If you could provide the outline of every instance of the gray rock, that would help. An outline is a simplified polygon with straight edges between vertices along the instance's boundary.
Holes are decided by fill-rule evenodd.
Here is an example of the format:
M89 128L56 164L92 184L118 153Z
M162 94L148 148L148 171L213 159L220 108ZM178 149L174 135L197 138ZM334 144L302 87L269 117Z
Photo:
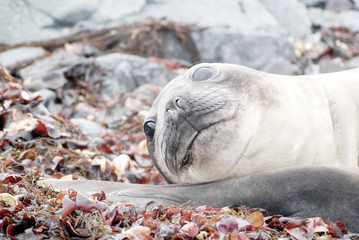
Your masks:
M127 108L123 107L123 105L121 104L116 104L115 106L109 109L100 110L95 112L95 114L96 122L100 122L105 124L107 128L114 129L118 129L123 123L127 116L129 116L134 113L132 112Z
M45 57L46 53L46 52L43 48L39 47L18 47L20 48L10 49L8 50L0 53L0 63L6 68L10 68L17 64L26 62Z
M31 65L27 67L20 70L20 75L25 81L25 85L28 89L33 91L37 91L41 89L46 88L55 90L63 86L67 81L63 73L70 68L71 64L81 59L81 57L74 55L68 55L64 50L59 50L54 52L51 56L38 61Z
M53 20L45 14L31 7L27 1L1 0L0 17L0 43L12 44L30 41L41 40L57 37L61 35L61 29L58 29L47 27L53 24Z
M349 68L358 68L359 66L359 56L355 57L346 62L345 65Z
M220 2L213 0L199 0L195 1L187 0L159 0L147 4L140 15L142 17L151 17L158 19L165 17L170 20L191 24L206 26L237 27L244 30L263 29L272 29L279 26L275 19L260 2L256 0L248 1L227 0L223 0ZM251 16L256 9L256 17ZM265 19L268 21L263 21Z
M282 57L277 57L273 59L272 59L261 69L262 71L274 74L287 75L298 75L302 73L297 65L293 64L288 60Z
M301 0L301 2L302 2L308 7L317 7L324 8L326 5L327 0Z
M71 117L74 118L85 118L89 116L90 115L94 114L96 111L96 109L87 103L83 102L80 102L75 105L74 110Z
M65 89L63 92L62 102L64 107L68 107L73 106L73 104L76 102L77 96L78 98L77 94L74 89Z
M55 92L51 90L44 88L36 92L38 93L42 96L43 100L42 104L46 107L50 114L57 114L61 111L63 107L62 103L59 103L56 101L57 97Z
M192 59L191 55L185 47L176 36L172 33L164 33L164 34L161 45L162 46L161 50L162 50L161 58L170 58L179 59L183 60L187 62L194 62L198 60L199 59Z
M119 19L124 16L138 12L144 7L146 0L94 0L90 1L84 0L79 0L75 1L71 0L54 1L42 0L27 0L28 4L33 8L50 16L57 24L70 25L74 25L80 21L91 21L100 23Z
M63 72L61 71L54 71L50 72L45 72L42 74L32 76L34 77L29 77L24 74L21 75L26 77L26 80L24 81L24 85L31 91L37 91L44 88L47 88L55 90L63 86L67 81L65 77L63 76Z
M279 26L283 29L284 33L290 36L299 37L303 37L311 33L311 24L306 7L300 2L296 0L270 0L272 1L264 0L260 0L267 10L273 15L277 22ZM253 16L256 16L255 12Z
M56 93L55 95L54 91L44 88L45 89L40 89L38 92L41 96L43 99L43 105L46 107L48 107L50 102L55 100L54 99L56 98Z
M328 10L335 12L339 12L346 11L350 10L354 8L354 3L350 0L327 0L327 1L325 9Z
M319 62L320 70L321 73L327 73L341 71L349 69L349 67L345 65L345 64L341 58L337 57L338 58L330 59L323 59Z
M73 124L80 128L83 133L91 137L98 137L104 135L106 132L105 128L101 127L98 123L85 119L81 118L72 118L71 121Z
M36 0L26 0L20 1L4 0L1 2L0 15L0 43L19 43L23 42L44 40L63 36L70 33L73 26L80 22L92 22L96 24L106 24L109 22L119 23L119 20L125 16L133 14L141 10L145 4L146 0L95 0L91 1L81 0L76 1L68 0L58 1Z
M354 0L354 7L357 9L359 9L359 0Z
M149 2L140 14L127 18L130 21L134 21L140 18L147 17L158 19L165 17L170 20L192 24L215 27L231 27L239 29L246 32L251 32L264 31L279 34L288 34L296 37L300 37L310 33L310 22L304 4L296 0L285 0L287 1L273 0L270 1L266 0L223 0L219 2L215 0L199 0L195 1L187 0L157 0L159 1Z
M62 106L61 102L57 102L55 98L54 100L52 100L48 103L48 107L47 107L50 113L54 115L59 114L63 109L63 104Z
M309 11L309 15L313 24L324 27L324 28L335 27L343 26L353 31L359 31L359 11L351 10L345 11L338 13L332 11L328 11L317 8L309 8L308 11Z
M91 1L83 0L74 1L70 0L57 1L39 0L25 0L21 1L3 0L0 10L0 43L17 43L44 40L63 36L78 30L99 28L105 26L111 26L138 21L148 17L159 19L165 17L170 20L186 23L215 27L216 26L236 28L246 32L252 32L263 31L278 34L282 34L300 37L310 33L310 23L304 4L298 0L288 0L284 1L276 0L223 0L219 2L215 0L158 0L154 1L138 0L95 0Z
M306 68L305 67L304 73L305 75L309 75L318 74L320 73L320 68L319 64L315 64L311 62L311 64L310 62Z
M210 28L191 31L191 35L195 42L201 59L208 62L222 62L239 64L258 69L262 68L272 59L276 57L282 57L286 59L291 60L295 58L294 54L293 45L287 38L281 37L274 34L264 33L243 33L235 29L223 28Z
M95 64L101 68L104 74L100 76L96 76L96 78L100 79L101 85L101 89L103 92L103 96L105 100L111 100L118 99L120 92L129 92L141 85L147 83L154 83L160 86L163 86L169 82L174 76L174 74L161 65L150 61L145 58L133 55L116 53L100 56L95 59Z

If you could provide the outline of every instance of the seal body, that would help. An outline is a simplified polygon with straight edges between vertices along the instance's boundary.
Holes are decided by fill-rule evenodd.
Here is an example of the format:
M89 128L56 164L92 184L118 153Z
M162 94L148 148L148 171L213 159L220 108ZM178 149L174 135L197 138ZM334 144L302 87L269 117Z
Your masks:
M350 231L359 231L359 191L358 140L359 69L330 74L296 77L272 75L236 65L224 64L199 64L175 78L166 86L155 101L144 122L144 129L150 154L157 168L170 183L180 183L163 186L157 186L126 184L98 181L61 181L47 180L57 191L70 187L78 191L104 191L110 200L124 200L139 204L146 204L154 199L154 204L170 205L190 202L191 207L208 204L214 207L223 207L231 205L244 204L250 207L259 207L267 209L269 213L302 218L320 216L326 221L340 221L348 223Z
M306 76L284 76L265 73L237 65L225 64L211 64L203 63L193 67L175 78L162 91L145 118L144 127L151 130L147 136L147 143L151 157L159 170L170 183L198 183L249 175L255 173L296 166L358 166L358 141L359 69L337 73Z

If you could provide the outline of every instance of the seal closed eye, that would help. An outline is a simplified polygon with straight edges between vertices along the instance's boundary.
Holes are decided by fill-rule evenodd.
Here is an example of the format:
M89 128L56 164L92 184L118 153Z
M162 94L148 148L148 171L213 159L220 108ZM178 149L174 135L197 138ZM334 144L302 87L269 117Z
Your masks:
M194 81L204 81L210 79L214 74L214 70L210 67L204 66L206 67L201 67L194 71L194 72L191 77L191 80Z

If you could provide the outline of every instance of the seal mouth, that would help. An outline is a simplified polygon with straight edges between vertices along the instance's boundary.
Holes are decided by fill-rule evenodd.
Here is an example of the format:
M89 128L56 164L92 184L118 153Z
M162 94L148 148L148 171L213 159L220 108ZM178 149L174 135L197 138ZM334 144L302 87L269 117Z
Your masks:
M190 143L184 156L181 162L181 168L182 168L186 167L189 163L190 160L192 156L192 147L194 142L197 138L199 134L202 130L201 131L197 131L196 135L195 135Z
M211 125L200 130L197 130L197 132L193 138L192 139L190 143L187 148L186 152L183 158L182 159L180 168L185 168L189 166L191 162L192 154L192 149L193 145L197 138L200 134L202 132L224 121L228 120L229 119L224 119L221 121L219 121L212 124Z

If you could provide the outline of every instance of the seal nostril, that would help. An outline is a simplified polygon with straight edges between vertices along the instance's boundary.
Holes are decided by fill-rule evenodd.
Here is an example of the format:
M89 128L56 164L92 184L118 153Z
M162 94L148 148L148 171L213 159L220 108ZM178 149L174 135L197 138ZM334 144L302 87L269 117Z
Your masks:
M186 104L184 100L181 98L179 97L174 100L174 105L179 109L185 110L186 106Z
M180 99L178 97L175 101L176 106L179 108L181 108L180 105L179 101L180 103Z
M156 121L150 120L146 122L145 121L143 128L145 134L147 139L151 141L152 141L154 136L156 123L154 122Z

